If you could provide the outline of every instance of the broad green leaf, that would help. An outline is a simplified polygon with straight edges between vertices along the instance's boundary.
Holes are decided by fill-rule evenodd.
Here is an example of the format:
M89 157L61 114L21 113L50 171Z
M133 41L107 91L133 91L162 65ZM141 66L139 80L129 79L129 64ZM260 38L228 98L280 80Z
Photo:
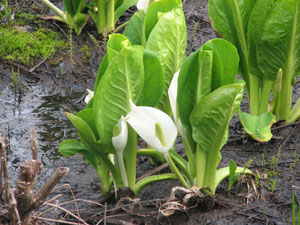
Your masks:
M269 10L268 17L263 27L262 33L258 41L257 48L257 64L265 77L271 80L276 80L279 69L282 69L282 86L281 91L278 97L278 101L275 113L277 120L288 120L292 103L292 84L295 78L300 72L300 53L299 49L300 41L300 5L299 0L277 0L273 5L273 7Z
M216 173L216 185L214 190L212 190L213 192L214 195L216 190L216 189L221 182L223 180L227 177L229 176L230 172L230 168L228 167L223 167L225 168L218 169ZM243 174L247 175L251 175L253 174L251 170L247 169L248 168L237 167L235 171L235 174L239 175L243 175Z
M242 124L247 133L254 139L260 142L266 142L270 140L272 138L271 127L276 121L276 117L270 112L265 113L258 115L254 115L243 112L239 109L239 117Z
M145 13L141 10L137 12L130 18L130 19L124 31L124 34L129 40L133 45L142 45L142 36Z
M187 39L186 28L185 20L183 11L181 7L178 7L167 13L161 16L159 20L156 24L151 33L146 44L146 49L153 51L157 54L160 60L164 73L165 80L164 89L162 97L158 106L161 109L166 109L165 111L171 111L167 109L169 109L168 97L167 92L171 81L175 72L177 72L181 66L185 58L185 52Z
M65 140L60 143L59 147L59 151L62 155L67 156L73 156L77 153L84 151L89 151L89 149L84 145L80 143L75 139L68 139L70 140Z
M142 100L142 93L144 84L143 63L143 53L144 51L142 46L131 46L123 49L115 56L109 64L98 86L97 92L95 94L93 108L93 116L95 120L98 133L104 143L110 145L112 140L113 132L113 128L120 119L122 115L124 116L131 110L129 100L130 99L138 104L140 104Z
M93 119L93 109L91 108L85 108L85 109L78 112L77 115L78 116L86 122L93 132L95 136L96 140L99 140L99 137L97 131L96 126Z
M89 143L96 143L96 138L94 134L94 133L85 120L78 116L74 115L70 113L66 113L66 114L68 118L76 129L80 137L80 139L84 145L89 146L88 142Z
M145 49L144 54L143 62L144 64L144 80L145 78L143 93L143 106L150 106L155 107L159 100L160 100L164 87L164 76L159 59L155 53Z
M178 6L181 6L181 0L159 0L161 1L153 2L153 3L149 5L146 16L145 17L145 25L144 23L145 29L145 40L148 40L148 38L154 27L158 21L158 14L161 13L166 13L170 11L174 8Z
M223 37L232 43L237 47L239 53L240 59L240 63L239 68L246 82L248 91L250 90L249 82L248 59L247 34L247 28L249 17L256 0L208 0L209 14L213 28L217 31L218 35Z
M181 68L178 80L178 84L177 101L179 116L182 123L187 129L191 129L190 115L196 104L205 96L211 92L212 61L213 57L212 51L203 50L199 49L199 50L190 55L184 63Z
M262 1L258 0L254 6L249 19L247 38L248 40L249 58L249 62L250 72L255 75L258 76L263 77L263 75L260 69L259 68L257 61L257 53L258 41L263 31L263 28L267 19L269 15L269 12L272 7L275 0L264 0Z
M197 154L205 155L206 161L205 169L202 186L207 187L212 191L216 189L216 170L220 160L220 150L226 142L225 138L228 132L228 124L238 108L243 97L244 88L244 84L240 83L236 83L220 87L208 95L201 99L192 112L190 118L192 126L192 132L193 138L197 144Z
M209 76L206 76L210 78L210 86L209 91L212 91L216 89L221 86L222 86L223 76L223 64L219 56L216 51L214 51L209 47L204 45L201 49L203 50L200 52L200 56L202 55L201 53L208 52L205 54L209 53L210 57L208 58L210 58L208 62L205 62L205 60L200 60L201 64L203 64L204 70L206 70L208 69L209 67ZM205 56L206 60L208 60L207 56L206 58ZM208 65L208 68L206 69L205 67L207 67ZM200 91L203 92L203 91L204 90Z
M68 118L77 130L81 141L90 151L91 154L94 155L103 161L109 169L110 169L117 184L117 186L121 186L122 185L122 181L119 173L108 157L108 154L104 151L110 148L108 148L104 147L104 145L97 142L93 132L86 122L84 120L77 116L70 113L66 113L66 114Z
M223 39L216 38L206 42L201 48L205 50L210 50L210 49L214 51L214 61L215 59L215 55L218 55L222 63L222 73L221 84L219 85L215 85L217 87L214 87L214 81L215 78L213 76L213 90L223 85L231 84L234 83L238 68L239 62L239 56L237 50L235 46L229 42ZM215 73L213 72L213 73L215 77Z
M120 52L123 48L131 46L131 44L127 38L127 37L121 34L117 34L117 33L115 34L111 34L107 43L107 48L108 62L110 62L114 56Z
M223 140L224 135L226 135L227 128L231 119L237 110L241 101L243 97L243 90L244 84L238 83L227 85L217 89L202 99L193 110L190 117L193 133L193 137L200 147L201 150L206 152L209 154L215 154L217 158L217 154L221 148L224 141Z
M94 155L92 154L88 148L84 145L78 142L77 140L73 139L68 139L70 140L66 140L60 143L59 147L59 151L62 155L67 156L73 156L78 153L82 154L84 156L84 160L91 164L94 168L98 168L99 159Z
M122 4L117 8L116 9L114 13L114 23L116 23L122 14L128 9L132 6L136 5L136 4L138 0L124 0Z
M262 73L270 80L275 80L279 69L283 68L283 82L285 81L291 84L292 78L300 73L300 51L298 46L300 45L300 4L298 0L277 0L269 11L267 20L266 20L262 29L263 31L258 41L257 52L257 62Z

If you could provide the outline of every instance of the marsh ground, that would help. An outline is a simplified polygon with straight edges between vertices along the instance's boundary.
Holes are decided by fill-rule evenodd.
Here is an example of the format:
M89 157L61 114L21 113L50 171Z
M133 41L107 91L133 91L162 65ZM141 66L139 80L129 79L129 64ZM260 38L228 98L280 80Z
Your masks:
M0 60L0 132L10 137L10 148L8 152L10 176L14 184L18 175L18 168L21 162L30 157L30 129L35 129L39 145L39 156L43 164L43 171L38 186L42 184L58 166L68 166L71 170L69 175L63 180L61 184L69 184L74 194L65 186L58 189L52 196L61 195L56 202L69 210L80 211L80 216L89 224L95 224L102 220L109 224L230 224L292 224L292 186L294 186L297 201L300 202L300 124L296 123L288 126L275 125L273 129L274 138L269 143L257 143L244 134L237 117L230 123L230 135L228 144L222 149L222 160L220 166L228 166L230 158L234 160L240 167L249 164L249 168L255 173L255 177L242 179L228 194L228 182L224 180L218 189L215 199L218 204L211 210L207 211L196 208L180 211L174 217L166 218L159 217L159 206L168 198L172 186L181 185L176 181L167 181L154 184L147 187L141 192L139 201L124 203L121 208L112 197L105 204L99 190L99 180L92 167L83 162L80 156L65 158L58 154L58 144L64 139L76 137L76 132L64 116L65 111L75 113L84 107L85 88L93 89L93 85L101 58L105 52L104 42L97 38L97 45L91 38L90 34L97 37L97 33L92 23L88 23L80 37L73 34L73 57L71 61L69 47L58 51L55 56L48 59L30 73L33 66L26 66L17 61ZM188 40L187 55L198 48L206 41L216 36L209 22L207 7L207 0L186 0L183 4L186 17L188 32ZM59 38L68 43L69 35L67 27L58 22L38 20L25 20L17 25L26 28L29 32L40 27L50 28L60 34ZM48 14L48 10L37 1L10 1L14 13ZM140 157L138 161L138 178L155 168L146 158ZM18 88L15 90L12 76L12 70L19 71L20 77ZM295 86L293 99L294 103L300 96L300 83ZM120 23L126 21L135 9L127 11L120 19ZM58 211L58 218L75 222L75 220ZM176 146L179 152L184 151L179 139ZM247 110L247 101L245 97L241 108ZM78 207L72 202L64 204L77 198ZM54 217L53 211L45 216ZM5 26L5 21L1 21L1 26ZM42 61L37 59L34 65ZM102 203L96 206L95 202ZM51 1L58 4L59 1ZM46 210L42 208L41 212Z

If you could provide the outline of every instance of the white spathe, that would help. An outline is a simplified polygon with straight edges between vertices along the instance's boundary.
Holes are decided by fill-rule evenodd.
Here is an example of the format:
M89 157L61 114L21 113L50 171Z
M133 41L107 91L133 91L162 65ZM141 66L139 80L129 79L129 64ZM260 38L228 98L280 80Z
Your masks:
M180 70L179 69L174 75L169 87L168 92L169 100L171 107L173 115L173 118L177 127L178 131L183 138L186 139L187 139L186 133L186 129L182 124L178 114L177 103L177 97L178 83L178 79L180 72Z
M130 100L132 110L128 113L126 117L127 121L140 137L146 141L152 147L163 154L165 154L172 148L177 136L177 129L174 123L170 117L165 113L153 107L137 106ZM165 145L162 144L159 137L156 136L155 127L158 122L162 130L163 137L165 141Z
M123 152L127 144L128 136L128 127L126 121L126 119L122 116L117 125L119 127L120 131L119 135L112 138L112 142L114 149L115 147L116 152Z
M94 96L94 92L89 89L87 89L88 94L85 98L85 100L84 100L87 105L88 103Z
M143 10L144 12L145 13L146 13L148 8L149 4L153 2L157 1L159 0L153 0L155 1L151 0L139 0L137 4L138 11L139 10Z

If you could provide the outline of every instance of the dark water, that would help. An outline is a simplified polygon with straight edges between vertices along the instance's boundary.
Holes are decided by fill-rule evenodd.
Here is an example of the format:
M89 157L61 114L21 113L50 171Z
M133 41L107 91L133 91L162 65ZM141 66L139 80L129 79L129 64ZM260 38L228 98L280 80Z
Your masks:
M69 112L76 113L84 107L84 98L86 94L84 85L73 84L70 86L63 86L58 85L56 80L48 79L44 79L36 83L23 79L21 74L21 86L20 104L18 101L19 91L15 94L13 82L8 79L1 79L0 86L0 132L3 137L9 136L10 142L10 147L7 151L9 174L13 187L18 177L19 166L25 159L31 159L30 140L30 133L31 129L35 130L37 140L39 145L38 158L42 161L43 167L40 179L37 185L38 189L48 179L58 166L66 166L70 168L70 172L68 176L61 181L61 183L69 183L74 192L80 197L80 193L84 193L84 191L91 190L90 193L96 193L100 199L100 192L95 185L99 185L99 180L92 167L85 163L79 155L74 157L64 157L59 154L58 149L59 144L62 140L72 138L77 138L77 133L65 116L65 112ZM66 188L61 192L68 193ZM85 198L92 197L86 194ZM81 90L76 92L72 90Z

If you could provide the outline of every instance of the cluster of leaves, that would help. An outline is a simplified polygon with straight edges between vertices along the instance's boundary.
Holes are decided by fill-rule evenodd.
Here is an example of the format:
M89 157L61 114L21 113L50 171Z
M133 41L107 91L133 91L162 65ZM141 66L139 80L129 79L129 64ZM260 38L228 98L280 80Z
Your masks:
M168 88L166 78L178 70L184 60L186 43L186 31L185 20L182 8L181 2L178 1L166 10L162 12L156 4L163 4L164 1L152 3L145 18L161 13L160 18L156 18L148 29L145 19L142 27L139 26L133 28L132 32L140 34L145 37L144 26L149 30L150 35L145 41L145 47L141 45L133 45L124 35L118 34L111 35L107 43L107 53L103 58L99 68L97 79L95 83L94 96L89 102L84 110L80 111L77 115L66 114L78 131L81 143L74 140L68 140L61 143L59 151L65 155L72 155L78 152L82 153L86 161L92 164L96 170L102 183L102 190L103 194L109 192L113 181L116 190L122 187L128 187L137 195L143 186L152 182L164 179L174 179L177 177L173 174L164 174L147 177L136 183L136 159L137 135L131 126L128 126L127 135L125 144L113 144L113 138L119 135L121 128L125 126L120 120L136 107L135 105L151 106L153 107L158 105L162 95ZM161 32L165 28L171 35L167 36L172 40L173 45L169 45L164 39L158 40L157 31ZM163 60L165 67L171 66L171 71L165 71L162 62ZM177 29L183 32L172 32ZM172 56L178 54L178 58ZM175 138L177 132L175 127ZM130 121L128 116L127 120Z
M36 31L31 32L19 30L10 30L6 28L0 28L0 43L1 41L0 50L0 57L4 59L11 60L17 60L29 66L33 65L36 59L45 58L48 56L54 55L56 51L56 48L62 48L66 47L65 42L61 41L57 41L57 33L47 29L40 28Z
M102 59L95 84L94 91L89 94L87 106L76 115L66 113L68 117L76 128L80 137L81 143L74 139L62 142L59 149L62 154L69 156L78 152L84 155L84 159L94 166L101 180L103 194L109 192L113 182L116 190L122 187L129 187L137 196L143 186L152 182L164 179L179 179L185 187L190 188L195 185L201 188L208 188L213 195L220 181L229 175L234 178L235 174L252 172L243 168L224 168L216 170L221 158L220 151L223 145L227 142L229 122L238 108L243 96L244 82L234 80L239 62L237 50L231 43L222 39L215 39L208 42L185 60L185 52L187 40L185 18L180 0L160 0L150 2L149 7L147 1L144 8L132 16L124 32L125 36L120 34L110 35L107 45L107 53ZM147 177L136 183L136 160L137 154L150 156L168 162L174 174L162 174ZM182 137L188 157L188 162L178 155L174 149L174 143L177 136L177 128ZM137 135L144 139L153 149L137 150ZM170 118L173 113L175 124Z
M300 4L298 0L253 0L249 1L235 0L230 1L224 0L209 0L209 14L213 26L218 33L237 47L240 58L239 71L242 75L246 83L251 115L240 112L241 121L249 134L259 141L268 141L272 136L270 132L271 125L276 121L284 121L287 123L295 122L300 116L300 99L292 106L292 88L296 81L296 77L300 74L299 55L300 25ZM272 95L273 97L272 101L269 100Z

